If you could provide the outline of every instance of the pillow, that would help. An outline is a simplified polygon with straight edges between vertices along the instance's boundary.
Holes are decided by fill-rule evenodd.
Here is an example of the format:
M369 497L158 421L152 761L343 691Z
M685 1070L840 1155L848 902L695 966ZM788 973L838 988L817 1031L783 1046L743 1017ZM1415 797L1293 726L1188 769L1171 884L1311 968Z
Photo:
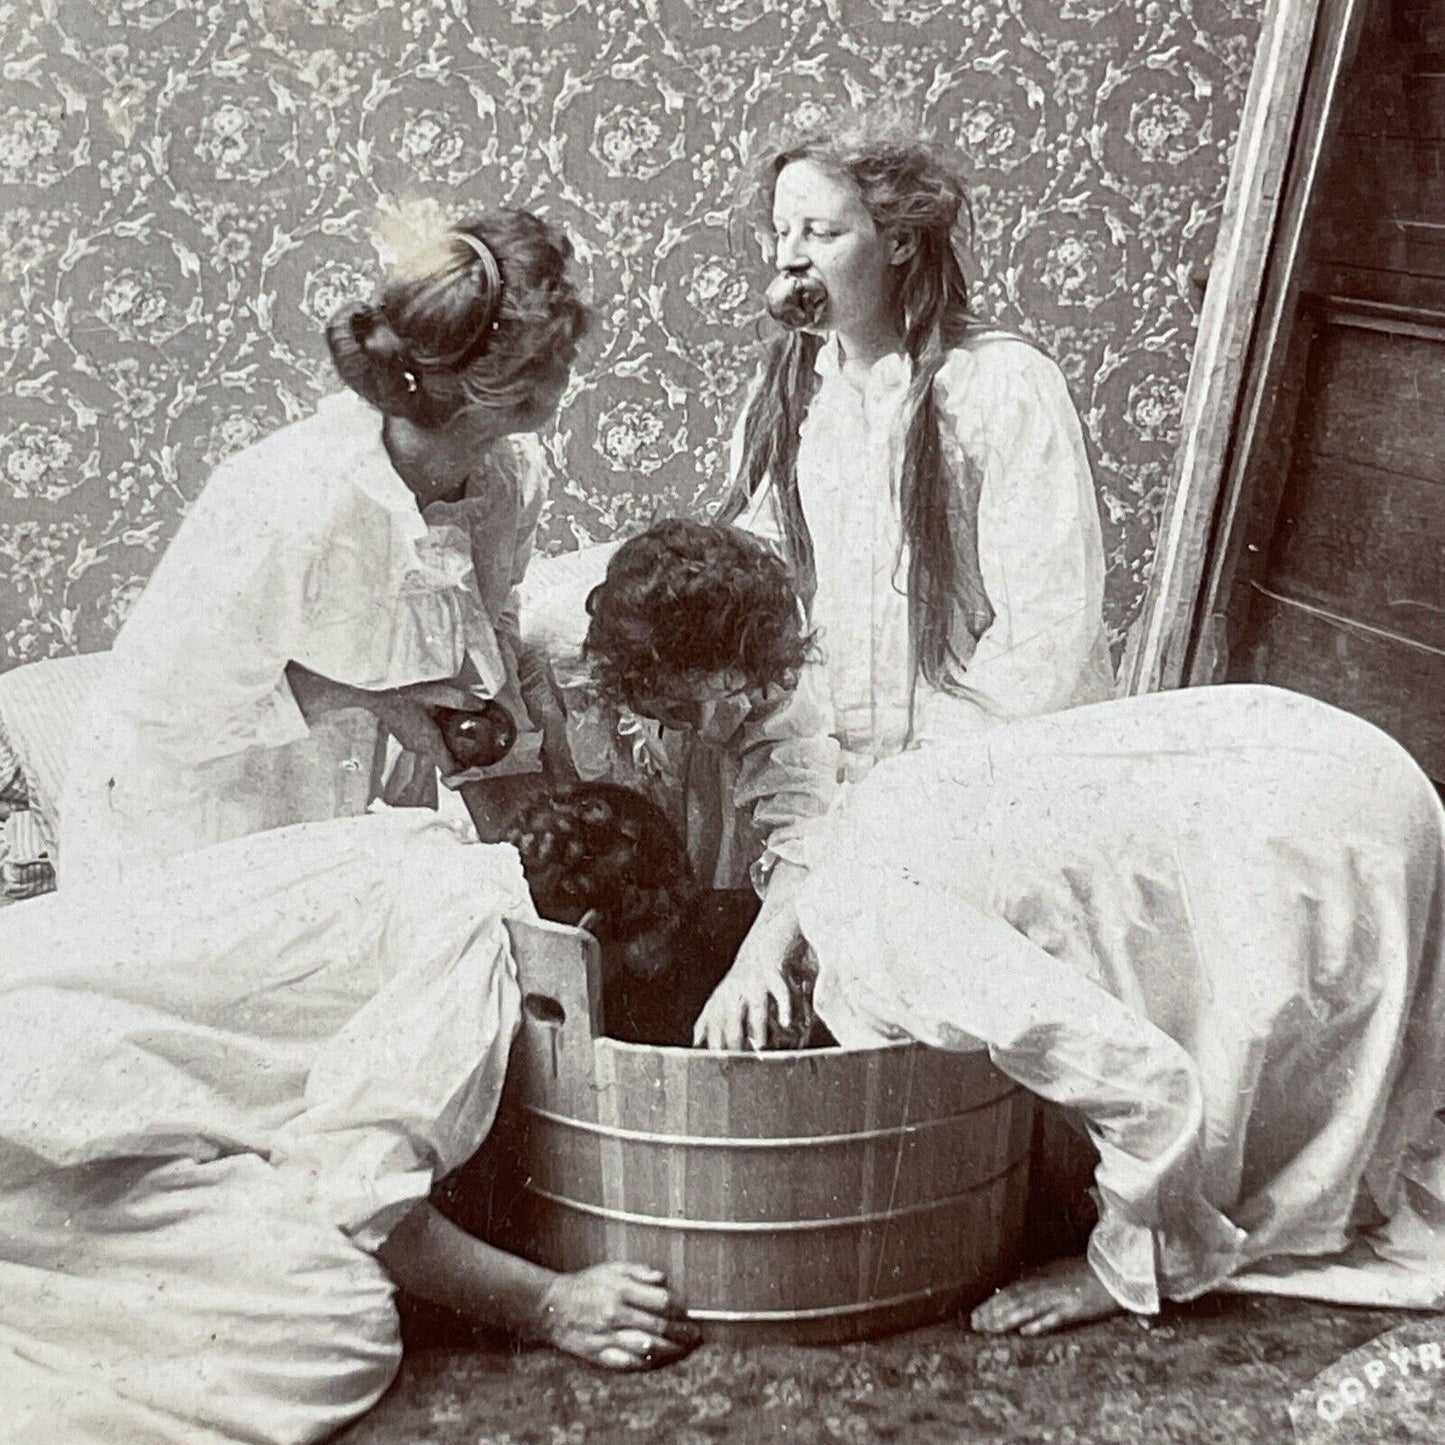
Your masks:
M530 564L520 588L520 626L523 646L540 648L555 662L574 662L579 657L589 620L585 604L589 592L604 579L607 565L620 543L603 543L552 556L535 557Z
M54 834L69 752L78 720L84 715L91 692L99 683L110 660L107 651L38 661L0 673L0 733L23 774L31 805L50 834Z

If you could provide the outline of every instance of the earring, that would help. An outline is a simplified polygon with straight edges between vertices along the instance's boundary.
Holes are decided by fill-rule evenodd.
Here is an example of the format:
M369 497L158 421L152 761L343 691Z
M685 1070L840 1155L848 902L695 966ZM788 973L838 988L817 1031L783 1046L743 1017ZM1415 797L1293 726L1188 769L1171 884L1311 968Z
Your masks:
M417 376L415 372L408 368L403 370L403 377L408 393L415 394L419 388L419 384Z

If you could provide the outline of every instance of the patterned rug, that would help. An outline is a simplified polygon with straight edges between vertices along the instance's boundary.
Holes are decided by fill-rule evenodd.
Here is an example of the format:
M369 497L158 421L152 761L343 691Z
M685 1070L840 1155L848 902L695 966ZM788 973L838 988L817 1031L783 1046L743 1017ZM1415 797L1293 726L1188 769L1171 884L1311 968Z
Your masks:
M1388 1330L1423 1317L1384 1310L1339 1309L1285 1300L1219 1296L1168 1311L1151 1324L1126 1317L1044 1339L990 1338L951 1323L865 1344L841 1347L702 1348L680 1364L653 1374L618 1377L541 1350L520 1351L444 1329L435 1320L409 1319L407 1359L394 1387L373 1413L339 1438L347 1445L582 1445L625 1440L683 1445L745 1445L898 1442L921 1445L967 1442L1178 1445L1286 1445L1295 1439L1288 1409L1291 1397L1341 1356ZM1438 1442L1440 1428L1361 1418L1353 1429L1329 1440Z

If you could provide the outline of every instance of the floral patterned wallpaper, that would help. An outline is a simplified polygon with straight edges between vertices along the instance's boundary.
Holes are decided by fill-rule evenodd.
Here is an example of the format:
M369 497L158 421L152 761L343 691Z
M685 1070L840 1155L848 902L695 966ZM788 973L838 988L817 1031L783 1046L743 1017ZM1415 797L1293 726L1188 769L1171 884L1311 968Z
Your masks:
M797 108L835 99L904 98L961 151L974 180L973 272L982 311L1034 334L1063 364L1092 440L1111 562L1110 616L1117 636L1138 607L1171 458L1197 314L1197 279L1209 257L1263 0L215 0L0 0L0 369L0 624L6 663L106 645L184 510L218 460L308 407L334 385L318 324L340 300L368 292L377 262L372 226L386 203L422 197L457 215L481 203L543 209L572 233L601 318L549 440L560 479L544 525L554 551L642 524L660 509L704 508L720 495L723 447L760 340L760 252L749 227L730 214L737 173L765 129Z

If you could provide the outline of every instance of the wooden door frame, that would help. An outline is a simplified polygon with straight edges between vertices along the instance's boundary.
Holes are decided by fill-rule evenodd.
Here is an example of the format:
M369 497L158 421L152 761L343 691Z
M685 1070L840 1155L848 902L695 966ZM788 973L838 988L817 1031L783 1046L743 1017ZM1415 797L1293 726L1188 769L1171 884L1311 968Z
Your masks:
M1153 568L1140 616L1131 629L1120 677L1120 692L1147 692L1214 680L1222 673L1221 625L1243 548L1240 521L1263 435L1285 367L1298 308L1307 220L1335 118L1340 85L1356 48L1369 0L1269 0L1244 106L1182 410L1181 440L1160 520Z

